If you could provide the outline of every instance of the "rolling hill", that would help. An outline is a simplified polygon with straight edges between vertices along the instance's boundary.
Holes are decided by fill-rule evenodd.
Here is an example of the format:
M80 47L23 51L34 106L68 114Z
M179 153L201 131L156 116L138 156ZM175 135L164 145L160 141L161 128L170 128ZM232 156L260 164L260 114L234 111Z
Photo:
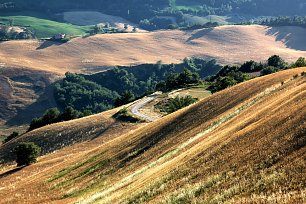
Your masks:
M127 124L114 121L110 117L116 110L65 123L54 124L29 133L20 138L0 147L0 159L9 161L13 158L8 153L19 141L35 141L42 144L44 153L52 152L41 157L38 163L22 169L16 169L10 164L2 165L0 171L0 189L1 203L164 203L304 203L306 190L305 152L306 134L306 87L305 68L297 68L258 78L245 82L212 95L191 106L151 123L145 124ZM73 139L80 143L74 144ZM78 132L79 136L74 137Z
M223 26L211 29L206 29L190 31L181 31L177 30L169 31L161 31L146 33L110 34L100 35L84 38L76 38L65 44L54 43L46 41L29 40L23 41L12 41L0 43L0 62L2 66L21 67L37 70L47 71L62 75L66 72L92 72L101 71L108 66L154 63L161 60L165 63L175 63L180 61L186 57L197 56L207 58L215 58L219 63L226 64L240 63L252 59L258 61L262 61L275 54L279 55L289 62L293 61L302 56L306 57L306 45L304 39L306 33L306 29L295 27L278 27L274 28L254 25L250 26Z
M249 60L263 61L272 55L277 54L290 63L300 57L306 57L306 45L304 39L306 29L298 27L268 27L255 25L247 26L236 26L223 26L215 28L188 31L170 30L142 33L106 34L74 39L67 43L63 44L55 42L32 40L10 41L0 43L0 71L1 75L0 82L0 129L1 135L7 135L18 126L28 122L34 117L40 116L46 109L55 106L51 90L48 86L67 72L90 73L102 71L116 65L130 65L148 63L155 63L160 60L164 63L177 63L186 57L196 56L208 59L215 58L219 64L231 64L242 63Z

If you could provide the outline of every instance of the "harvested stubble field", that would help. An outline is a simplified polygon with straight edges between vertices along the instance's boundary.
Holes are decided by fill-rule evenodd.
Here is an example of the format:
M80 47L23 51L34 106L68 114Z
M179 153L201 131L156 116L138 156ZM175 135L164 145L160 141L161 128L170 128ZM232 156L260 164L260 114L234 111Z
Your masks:
M134 125L120 124L120 128L110 127L95 138L91 132L86 136L90 141L83 142L57 150L40 158L38 163L15 172L12 165L2 166L0 179L1 183L0 194L2 203L22 203L26 202L43 203L159 203L218 203L222 202L235 203L305 203L306 166L305 162L306 126L306 79L301 74L306 68L298 68L254 79L212 95L189 107L149 124L138 124ZM70 129L82 131L85 127L89 127L111 123L110 112L83 119L49 126L23 136L20 140L30 140L35 137L45 140L49 137L62 138L56 136L65 131L63 127L68 125ZM12 146L19 141L13 141L7 145Z
M196 56L217 59L218 63L227 64L241 63L251 59L258 61L262 61L275 54L279 55L289 62L293 61L302 56L306 57L306 45L304 39L306 33L306 29L295 27L276 27L274 28L262 26L252 25L250 26L223 26L215 28L190 31L181 31L177 30L169 31L161 31L146 33L126 33L97 35L89 37L79 38L73 39L69 42L64 44L33 40L4 42L0 43L0 63L8 66L21 67L26 67L31 69L48 71L63 75L66 71L75 72L89 72L102 71L106 66L127 65L149 63L154 63L161 60L165 63L174 63L179 62L186 57Z

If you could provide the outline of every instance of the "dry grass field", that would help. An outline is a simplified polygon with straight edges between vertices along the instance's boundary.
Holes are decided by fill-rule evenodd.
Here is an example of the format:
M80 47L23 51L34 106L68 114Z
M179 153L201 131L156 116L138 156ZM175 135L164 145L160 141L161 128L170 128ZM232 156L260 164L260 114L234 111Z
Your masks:
M0 169L0 203L145 203L305 203L306 187L306 128L306 78L300 74L306 71L306 68L297 68L254 79L209 96L191 106L149 124L127 124L115 121L110 117L116 110L73 121L51 125L29 133L19 139L0 147L0 155L21 141L49 141L47 145L42 142L44 153L53 152L39 158L39 163L20 169L14 169L14 165L9 163L3 164ZM70 145L63 148L59 145L62 141ZM4 160L11 160L8 154ZM74 139L77 143L73 144Z
M69 42L64 44L56 42L32 40L9 41L0 43L0 124L1 135L11 134L11 126L28 123L32 118L40 115L48 108L54 106L54 102L51 91L46 88L48 84L52 83L58 77L62 77L66 72L91 73L106 70L109 66L124 65L131 65L147 63L155 63L160 60L164 63L178 63L186 57L196 56L211 59L216 59L219 64L235 64L250 60L262 61L275 54L279 55L289 62L293 62L300 57L306 57L306 46L304 38L306 34L306 29L295 27L283 27L275 28L252 25L250 26L223 26L211 29L205 29L190 31L171 30L142 33L128 33L97 35L89 37L81 37L73 39ZM71 19L79 20L86 19L83 14L78 17L78 13L68 13ZM105 16L99 16L103 20L122 21L119 19L109 19Z
M0 67L0 136L10 134L14 131L18 131L22 132L28 127L20 127L20 126L30 122L33 117L37 117L48 108L56 106L53 96L53 90L50 85L61 76L48 72L21 68L7 67Z
M97 35L84 38L76 38L65 44L54 43L34 40L4 42L0 43L0 64L7 66L18 67L24 67L32 69L52 72L63 75L66 71L75 72L90 72L101 71L107 66L140 64L143 63L154 63L161 60L165 63L174 63L179 62L186 57L197 56L207 58L215 58L219 63L228 64L240 63L252 59L258 61L262 61L275 54L279 55L289 62L293 61L302 56L306 57L306 45L304 39L306 33L306 29L295 27L285 27L273 28L254 25L249 26L223 26L211 29L206 29L190 31L181 31L177 30L169 31L161 31L146 33L130 33Z

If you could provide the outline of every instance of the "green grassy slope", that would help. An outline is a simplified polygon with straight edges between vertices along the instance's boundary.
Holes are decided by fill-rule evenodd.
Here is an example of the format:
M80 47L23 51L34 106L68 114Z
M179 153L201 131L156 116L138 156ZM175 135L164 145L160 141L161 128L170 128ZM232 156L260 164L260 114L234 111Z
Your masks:
M80 26L64 23L33 17L27 16L7 16L3 17L0 17L0 24L8 24L9 20L12 19L15 26L27 27L28 29L33 30L38 38L44 38L51 37L56 34L59 33L64 33L70 35L85 35L87 31L88 33L89 31L91 26Z

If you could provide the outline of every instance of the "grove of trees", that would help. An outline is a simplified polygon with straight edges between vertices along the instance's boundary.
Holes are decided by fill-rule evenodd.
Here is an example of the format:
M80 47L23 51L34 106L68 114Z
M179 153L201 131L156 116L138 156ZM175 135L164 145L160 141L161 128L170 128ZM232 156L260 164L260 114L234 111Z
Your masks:
M250 61L246 62L240 66L219 66L214 60L208 61L196 58L184 59L183 63L179 64L163 64L160 61L155 64L145 64L132 67L116 67L108 71L103 72L90 75L86 75L67 73L65 78L54 85L55 89L54 95L59 107L47 110L42 117L33 119L30 125L29 131L50 124L82 117L107 110L124 105L155 91L161 91L166 92L177 89L199 84L204 80L209 85L208 90L214 93L237 84L253 78L249 73L255 73L255 75L265 75L286 69L306 66L306 62L305 58L299 58L295 63L289 64L284 61L280 56L274 55L269 58L266 62L260 62Z
M27 39L31 39L35 38L35 36L33 32L27 29L25 29L21 32L19 32L15 31L14 27L6 25L0 25L0 41L3 40L18 40Z
M306 16L281 16L279 17L267 18L263 20L260 22L259 23L263 25L272 26L297 26L306 28Z

